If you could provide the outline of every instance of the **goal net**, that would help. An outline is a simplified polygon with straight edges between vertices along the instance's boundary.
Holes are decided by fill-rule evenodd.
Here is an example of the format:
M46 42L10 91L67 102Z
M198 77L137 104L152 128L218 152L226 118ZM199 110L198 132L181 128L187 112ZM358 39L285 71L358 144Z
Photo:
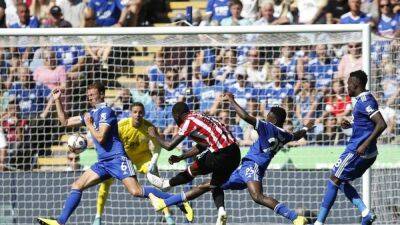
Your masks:
M89 83L100 81L106 85L106 102L114 108L120 120L130 116L129 105L134 101L143 103L146 111L145 118L153 123L167 139L178 132L171 115L172 104L184 100L191 108L214 116L227 125L240 144L243 157L258 135L251 126L240 120L229 105L221 99L221 94L228 91L233 93L238 103L256 118L265 119L271 106L278 105L287 109L287 120L283 128L292 132L302 128L309 120L316 120L316 127L306 138L287 145L272 160L263 182L265 195L273 197L314 220L322 200L330 170L336 162L351 134L351 130L342 130L339 125L342 119L351 117L353 102L347 95L347 77L352 70L364 69L369 75L370 89L378 100L388 128L378 141L380 153L369 176L352 183L368 202L378 217L376 224L400 224L400 139L399 72L400 41L373 37L370 41L367 26L326 26L240 27L186 27L110 29L24 30L0 30L0 112L1 118L0 149L0 224L31 224L37 216L56 217L60 213L73 181L96 161L96 152L90 148L79 155L70 154L66 146L67 136L77 132L88 134L86 128L68 129L60 127L50 89L61 86L63 94L62 101L69 116L81 115L88 110L86 90ZM103 217L104 224L165 224L161 215L153 210L148 200L131 197L119 181L111 189ZM290 224L286 220L254 202L246 190L238 191L226 191L225 198L229 224ZM340 191L337 200L327 220L327 224L360 224L360 214ZM97 186L84 191L81 203L67 224L91 224L96 213ZM191 202L195 212L195 224L214 224L218 213L209 193ZM170 177L186 167L185 163L168 165L168 156L190 149L192 141L186 141L171 153L163 150L158 165L162 177ZM208 176L199 176L193 183L171 189L174 194L207 180ZM176 223L185 223L183 215L176 207L171 207ZM141 185L150 185L140 173L138 177ZM6 146L2 145L2 136L6 138Z

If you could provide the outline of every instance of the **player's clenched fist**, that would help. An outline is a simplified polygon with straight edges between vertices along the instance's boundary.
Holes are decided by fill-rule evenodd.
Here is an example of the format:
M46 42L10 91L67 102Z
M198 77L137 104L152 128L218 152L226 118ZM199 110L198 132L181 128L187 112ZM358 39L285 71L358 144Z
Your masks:
M344 129L352 128L351 127L351 125L350 121L346 119L342 119L341 123L341 127Z
M89 113L85 113L84 118L85 124L88 125L92 125L93 123L93 119L90 115Z
M223 100L227 101L231 101L234 100L234 95L230 92L226 92L223 96Z
M178 162L182 160L182 157L174 155L170 156L168 160L171 165Z
M52 92L53 99L56 100L60 98L61 94L61 89L57 87L53 89Z

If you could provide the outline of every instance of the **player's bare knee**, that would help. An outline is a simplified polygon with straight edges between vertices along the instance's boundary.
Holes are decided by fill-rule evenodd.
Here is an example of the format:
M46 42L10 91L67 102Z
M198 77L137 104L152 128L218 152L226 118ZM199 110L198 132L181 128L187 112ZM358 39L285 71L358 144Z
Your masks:
M76 181L71 185L71 189L79 190L83 190L84 188L84 186L82 182Z
M132 188L128 191L135 197L142 197L143 195L142 190L141 190L138 188Z

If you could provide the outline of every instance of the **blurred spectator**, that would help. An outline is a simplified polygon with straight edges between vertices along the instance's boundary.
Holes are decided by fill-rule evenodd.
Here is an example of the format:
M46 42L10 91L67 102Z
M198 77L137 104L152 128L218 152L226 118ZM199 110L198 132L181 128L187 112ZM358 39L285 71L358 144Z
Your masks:
M266 100L264 108L269 109L275 105L281 106L282 104L283 99L284 99L288 96L292 96L294 95L294 91L293 87L290 83L286 82L282 82L282 75L279 66L275 66L271 69L272 81L265 86L264 93L262 98Z
M234 49L230 49L226 50L225 48L222 48L220 52L222 64L222 66L217 68L216 71L216 80L220 81L224 86L228 86L233 84L237 81L236 80L234 76L234 73L237 67L236 66L237 63L236 52Z
M343 56L339 63L338 69L337 78L346 81L350 73L350 72L362 69L361 44L362 43L356 43L352 42L347 45L347 49L348 53Z
M85 21L84 15L85 3L81 0L56 0L56 5L60 7L62 11L65 20L70 22L73 28L74 27L84 27L84 19Z
M251 25L251 21L242 17L241 18L241 13L243 6L240 0L231 0L229 4L229 8L231 15L230 17L227 17L221 20L221 23L220 21L221 26L235 26L239 25L240 26Z
M6 25L7 27L11 27L11 25L19 22L19 19L17 11L17 6L18 0L4 0L5 2L6 7L5 8L5 13ZM18 1L21 2L23 1Z
M276 17L274 17L274 6L272 2L265 2L261 5L260 10L260 12L261 18L254 22L253 25L261 26L266 25L272 25L285 24L289 22L286 17L281 17L285 19L279 19L278 21Z
M230 116L229 111L227 110L222 110L218 112L218 118L221 123L225 125L232 134L237 140L240 143L243 139L243 133L242 129L239 125L235 123L235 116ZM236 95L235 98L236 100Z
M10 28L38 28L40 25L39 20L34 16L30 16L30 13L28 8L22 3L21 3L17 5L17 10L19 21L11 25ZM12 48L12 52L17 52L17 50L22 55L21 59L24 61L31 57L28 56L34 51L31 47L20 47L16 48ZM27 41L26 37L22 37L17 40L22 44L20 45L24 46L23 43Z
M373 27L374 25L374 24L372 20L372 16L369 14L365 13L361 11L361 0L348 0L348 3L350 11L342 15L340 19L340 23L343 24L359 24L370 23Z
M64 28L68 28L72 27L72 25L69 21L65 20L61 9L59 6L52 6L50 10L50 14L51 18L50 22L51 26L55 27Z
M389 106L394 104L396 105L400 104L400 98L399 100L400 92L400 77L396 72L396 68L395 63L389 61L389 60L385 59L382 63L382 73L381 75L382 79L381 83L383 96L382 97L383 101L383 105Z
M164 88L165 98L165 102L167 110L171 112L172 111L172 107L175 103L184 101L184 95L185 85L179 82L179 75L177 69L168 69L166 70L165 79L165 84Z
M312 79L310 82L315 82L314 87L322 93L326 93L331 85L332 80L337 72L338 70L338 65L339 61L335 58L327 55L327 46L323 44L320 44L315 46L316 57L309 62L307 67L307 71Z
M230 13L229 5L230 1L228 0L208 0L206 10L206 17L204 21L203 21L201 25L205 23L205 24L212 23L218 25L222 20L223 19L231 16L231 11Z
M57 66L57 62L56 59L55 54L53 51L47 50L43 52L44 65L39 67L34 71L33 75L33 79L38 83L42 84L51 90L55 88L56 87L66 88L67 77L66 70L65 66Z
M334 145L345 145L346 143L346 135L341 132L340 131L340 127L337 121L337 118L333 116L327 116L323 121L323 132L317 135L316 137L316 141L317 145L333 146Z
M361 0L361 11L371 15L371 17L375 19L379 17L379 0Z
M7 146L8 144L5 137L2 127L0 127L0 172L4 171L4 166L6 162L7 150Z
M22 3L17 5L17 12L19 20L19 22L17 22L11 25L10 27L13 28L38 28L40 24L38 18L35 16L31 16L30 13L29 9Z
M296 108L294 102L294 97L296 96L286 96L282 101L281 107L282 106L287 112L287 120L291 120L291 124L294 128L295 129L300 129L302 128L301 123L297 117L296 116Z
M203 112L208 113L212 115L216 113L217 109L221 102L221 95L223 92L223 88L222 84L215 79L211 70L205 70L201 72L201 79L195 83L193 87L193 94L199 97L200 107L199 111Z
M303 66L298 63L298 59L295 56L294 47L288 46L283 46L281 49L281 54L280 58L275 62L279 65L282 75L282 81L287 82L293 86L296 93L297 93L297 91L300 87L301 81L300 83L302 76L303 78Z
M8 143L7 148L7 152L0 153L0 171L4 170L3 165L7 163L14 164L16 154L21 148L23 141L23 133L24 129L28 124L26 120L20 118L17 102L14 100L10 101L6 112L1 116L0 121L1 127L3 127L7 142ZM1 161L2 155L3 153L3 161ZM5 156L8 155L8 157Z
M394 15L392 6L389 0L380 0L379 3L380 12L380 16L378 22L377 31L379 35L384 36L389 38L400 37L400 13L395 14Z
M329 0L327 6L325 7L326 15L325 13L326 19L326 23L329 24L336 24L340 23L340 17L347 12L349 12L350 8L349 10L348 0Z
M85 10L85 27L90 26L93 21L95 26L103 27L107 27L112 26L118 23L120 23L121 26L123 22L119 20L121 15L121 13L124 8L120 0L115 0L111 1L107 0L89 0L89 1Z
M164 84L165 76L164 72L162 70L163 63L162 56L160 52L157 52L154 57L154 65L149 68L148 72L149 80L149 85L151 91L159 89L157 88L162 88Z
M26 119L32 116L34 117L43 112L46 104L47 98L50 98L50 94L51 92L48 88L41 84L37 84L32 80L32 76L29 73L29 69L25 67L20 67L18 70L18 76L19 82L15 82L12 86L9 91L10 98L15 99L19 106L21 113L21 117Z
M53 0L32 0L32 2L30 6L29 5L29 10L33 16L35 16L40 22L43 26L48 27L51 23L49 16L51 7L55 5L55 1Z
M242 66L237 68L239 71L243 69L244 69L246 74L247 74L247 81L253 84L255 88L259 88L260 87L267 81L268 69L268 63L265 61L259 59L261 59L259 50L255 48L251 48L247 53L247 60L246 64Z
M316 96L315 90L312 89L310 84L308 80L303 80L301 84L301 88L299 93L300 94L296 95L295 101L296 107L296 116L300 121L302 125L307 124L310 119L314 119L316 113L315 113L318 100Z
M80 46L54 46L52 49L53 52L55 52L55 56L57 61L57 65L60 66L64 66L66 71L67 71L67 75L70 79L74 79L78 78L81 72L82 67L84 67L86 56L84 47Z
M79 155L72 152L69 152L67 157L68 159L68 168L67 166L66 171L73 171L80 170L82 169L82 165L79 163L80 159L80 157Z
M130 91L132 95L133 100L136 101L140 102L145 106L146 112L146 118L149 118L148 112L150 112L146 109L152 108L154 104L150 95L150 92L148 86L148 77L145 75L138 75L134 78L135 80L135 87L130 89Z
M260 0L241 0L242 6L243 6L242 9L240 16L250 21L250 22L254 22L257 19L258 15L258 9L261 2Z
M393 11L395 14L400 13L400 1L398 0L390 0L390 2L393 7Z
M122 119L127 118L131 116L131 104L133 103L133 99L129 90L130 89L121 89L115 99L111 102L110 106L113 107L114 110L117 116L117 119L118 121Z
M4 0L0 0L0 28L4 28L8 27L6 25L6 16L5 12L6 8L6 4Z
M153 23L150 17L154 17L146 14L149 12L152 14L156 14L158 12L146 10L146 6L145 2L146 2L150 4L152 3L142 0L129 0L125 7L122 11L117 26L131 27L138 26L148 26L152 24Z
M227 90L235 95L235 99L239 105L243 108L247 107L247 102L249 98L251 98L253 90L251 83L249 83L246 79L246 74L238 72L236 73L235 74L236 81L237 82L232 85L228 86Z
M332 86L331 93L327 94L325 98L325 109L321 117L317 119L315 123L317 124L322 123L323 119L331 115L338 119L339 124L343 118L350 115L352 107L352 104L351 99L347 94L345 90L345 85L343 80L334 80L332 84Z
M165 101L165 95L164 91L160 90L162 91L153 91L151 94L154 103L150 109L149 107L149 116L147 117L151 123L153 123L158 129L158 133L166 135L164 136L169 136L173 135L175 131L174 128L174 122L170 111L167 109Z
M294 19L293 15L290 10L290 8L291 0L273 0L274 6L274 16L275 18L279 18L279 21L287 21L287 24L292 24L294 23Z
M294 2L291 7L292 12L293 11L298 12L298 18L297 20L299 24L313 24L318 23L320 24L325 22L324 19L324 8L325 8L327 4L327 0L294 0Z

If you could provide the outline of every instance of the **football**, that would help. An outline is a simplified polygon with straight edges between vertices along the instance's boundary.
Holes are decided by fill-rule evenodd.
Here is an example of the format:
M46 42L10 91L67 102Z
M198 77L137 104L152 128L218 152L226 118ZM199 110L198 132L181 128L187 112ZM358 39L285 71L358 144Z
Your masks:
M84 151L87 147L87 139L82 135L77 133L72 135L68 138L67 144L71 152L73 152L76 154L78 154Z

